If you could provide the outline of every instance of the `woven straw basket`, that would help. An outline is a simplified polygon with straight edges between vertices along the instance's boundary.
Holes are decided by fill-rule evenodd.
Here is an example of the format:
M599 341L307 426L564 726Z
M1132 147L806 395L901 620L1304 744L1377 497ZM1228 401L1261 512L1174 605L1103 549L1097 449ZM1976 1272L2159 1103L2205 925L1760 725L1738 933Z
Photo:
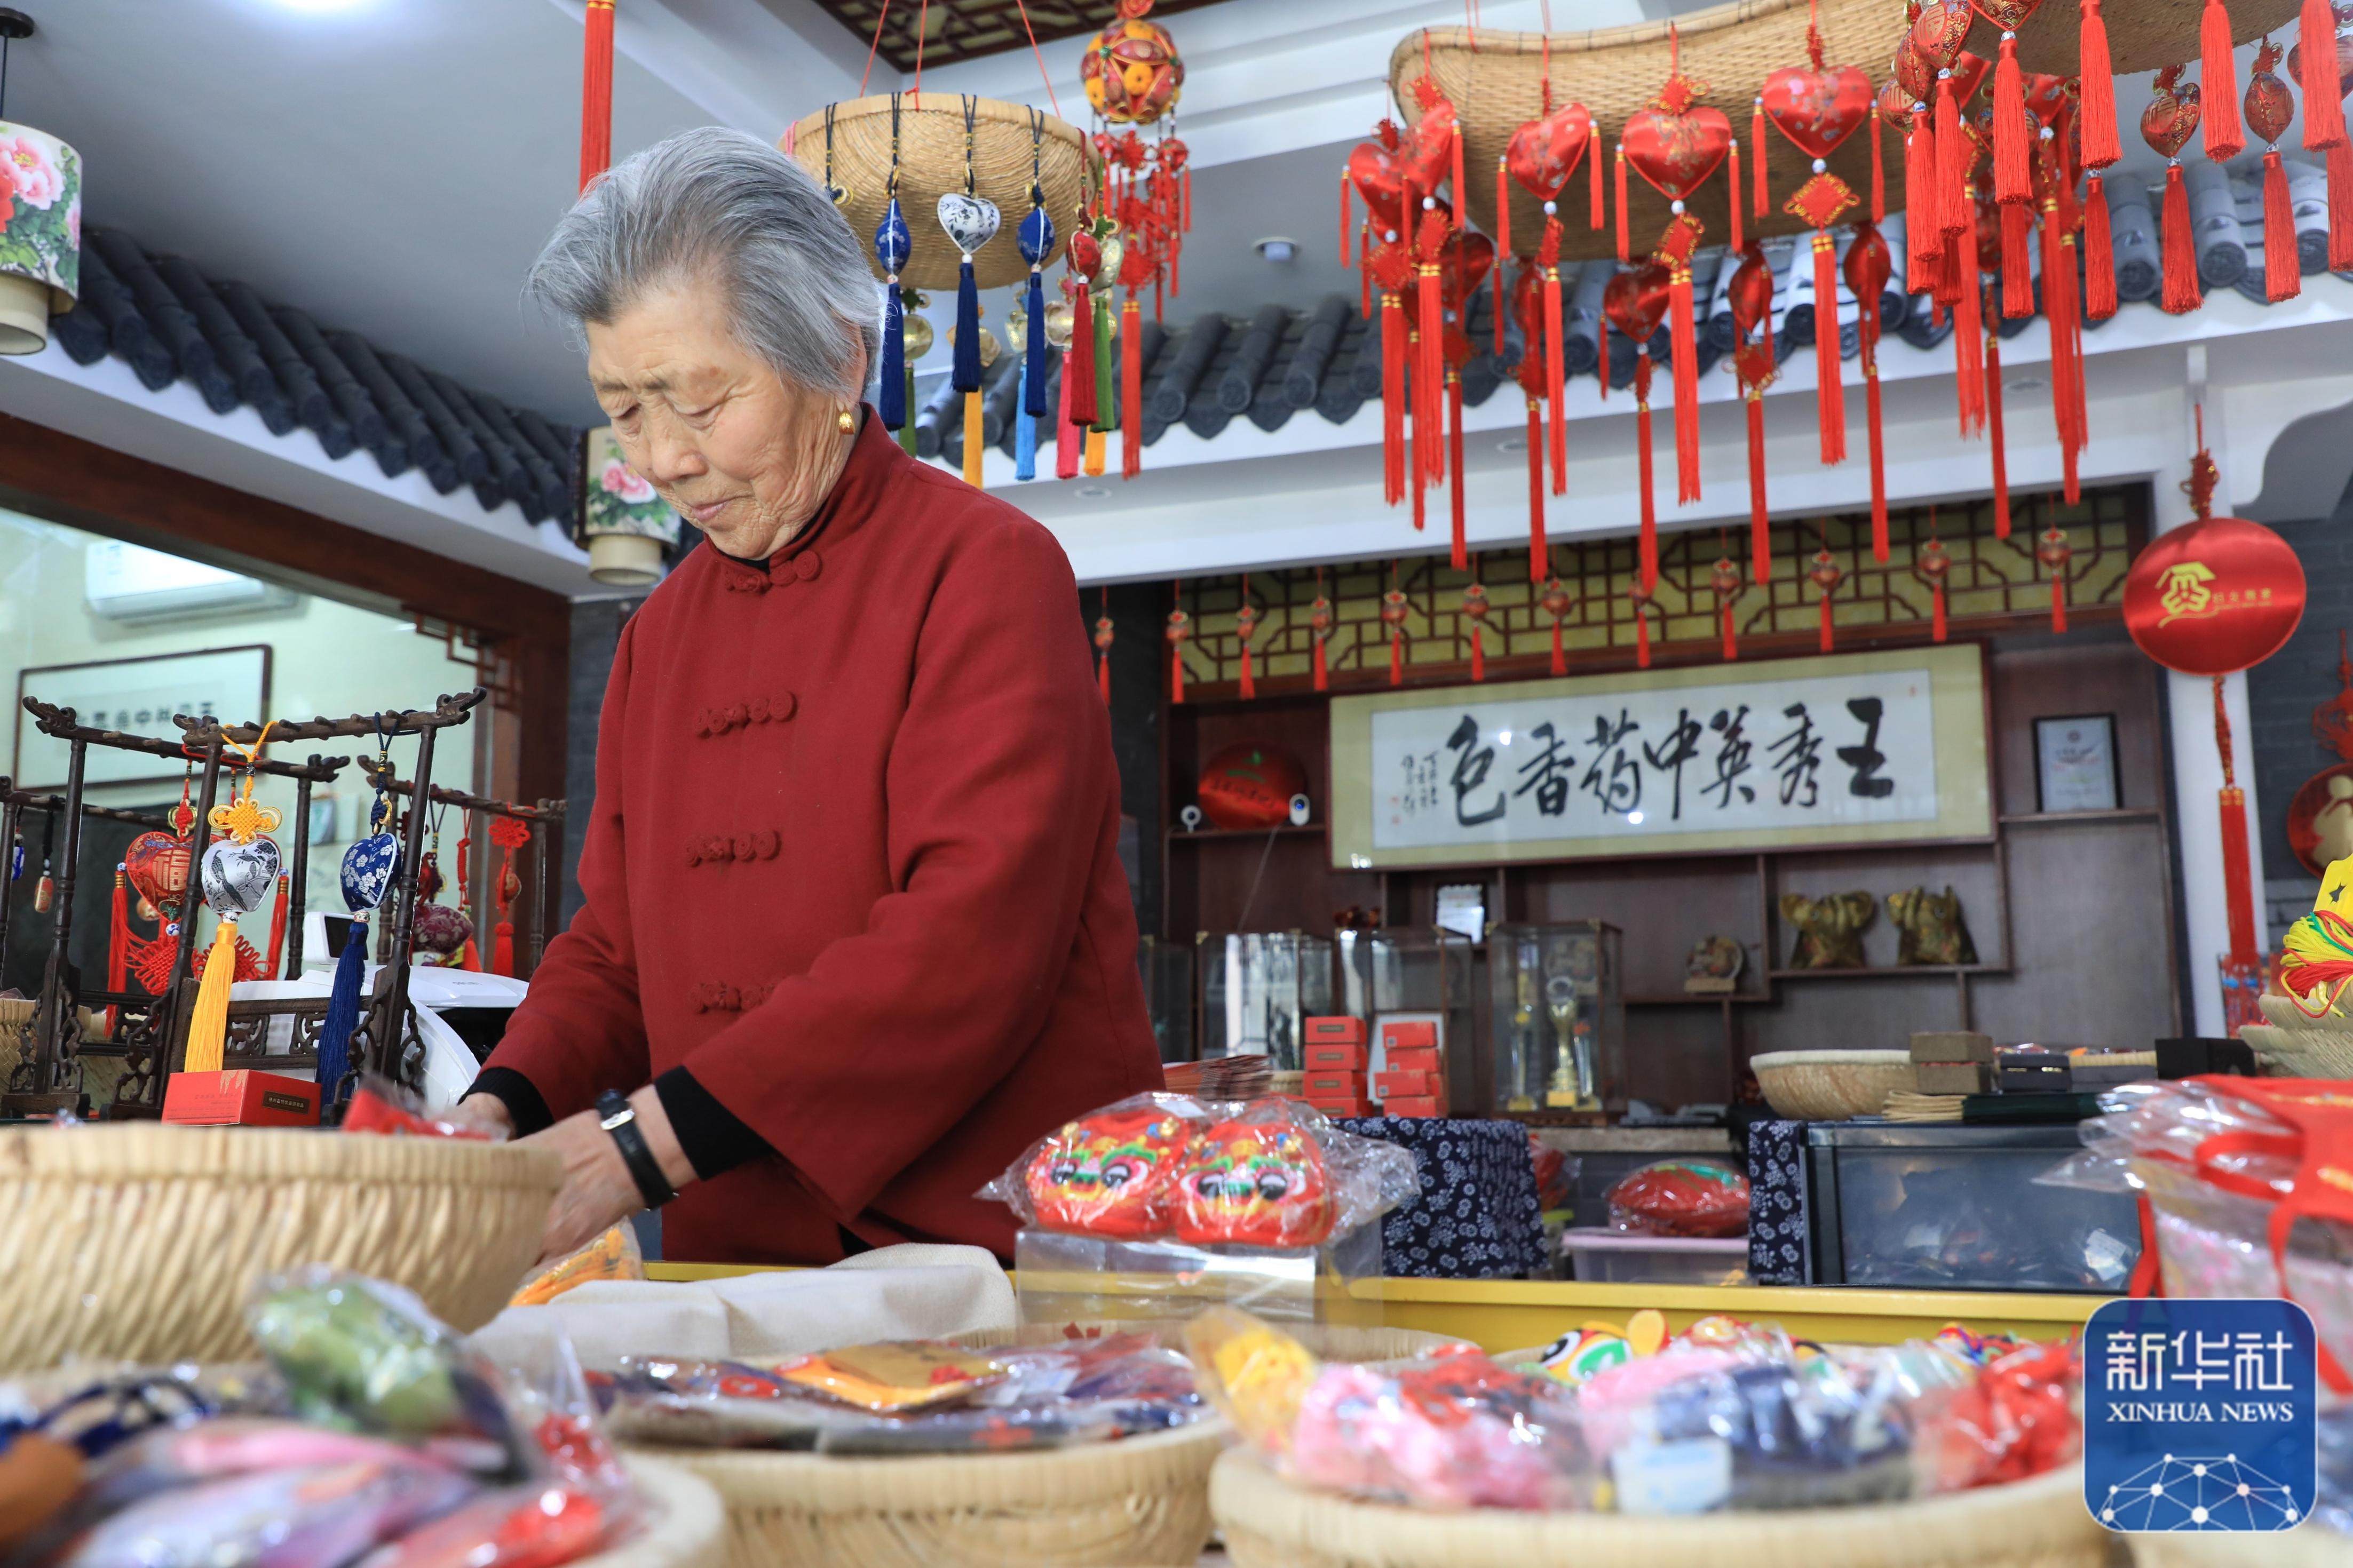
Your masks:
M1043 1568L1190 1568L1210 1535L1208 1474L1226 1440L1224 1423L1208 1422L1188 1429L1037 1453L918 1458L862 1458L752 1451L643 1450L709 1480L724 1501L729 1518L727 1568L981 1568L1016 1563ZM1418 1331L1368 1327L1283 1325L1327 1359L1373 1362L1405 1358L1461 1340ZM959 1335L975 1347L1060 1341L1060 1325ZM1173 1326L1141 1321L1102 1324L1106 1333Z
M1210 1478L1210 1506L1234 1563L1244 1568L2103 1568L2107 1539L2083 1506L2081 1468L2073 1465L2026 1482L1905 1504L1664 1519L1601 1514L1545 1514L1496 1510L1443 1512L1358 1502L1293 1487L1240 1449L1220 1458Z
M2129 1537L2135 1568L2343 1568L2353 1560L2353 1538L2309 1523L2284 1532L2198 1532L2137 1533Z
M1807 1121L1839 1121L1881 1113L1888 1093L1913 1089L1915 1080L1907 1051L1825 1050L1762 1053L1749 1063L1772 1110L1784 1118Z
M2241 1037L2257 1053L2292 1076L2306 1078L2353 1078L2353 1033L2247 1024L2240 1031Z
M1472 216L1482 230L1494 233L1494 168L1515 130L1542 113L1546 37L1535 32L1435 28L1404 37L1391 55L1389 85L1408 123L1419 116L1412 85L1428 70L1456 108L1462 131ZM1559 202L1565 258L1589 259L1615 255L1614 149L1622 125L1659 92L1669 76L1669 25L1662 21L1549 37L1552 102L1581 102L1593 115L1596 134L1585 157L1604 156L1609 222L1599 231L1587 224L1587 167L1581 163ZM1781 68L1805 65L1809 0L1740 0L1677 18L1682 71L1703 89L1699 100L1724 111L1741 147L1743 197L1752 178L1751 105L1767 74ZM1905 26L1905 6L1882 0L1820 0L1826 64L1860 66L1878 83L1885 80ZM1766 135L1773 210L1760 224L1744 208L1744 234L1800 233L1809 226L1780 208L1811 174L1810 159L1769 125ZM1628 167L1629 235L1635 255L1647 254L1672 216L1669 202ZM1849 220L1868 215L1871 134L1866 124L1828 163L1860 199ZM1728 238L1729 162L1687 204L1704 227L1703 246ZM1537 202L1514 183L1511 237L1516 253L1532 257L1541 238L1544 218ZM1902 137L1883 134L1882 153L1890 204L1902 205Z
M633 1457L626 1464L649 1515L644 1529L614 1549L575 1562L571 1568L705 1568L719 1547L725 1525L721 1501L708 1483L671 1465Z
M123 1125L0 1130L0 1372L50 1366L65 1354L154 1363L184 1359L227 1360L251 1354L242 1312L250 1284L262 1273L315 1262L338 1266L404 1285L460 1332L480 1328L503 1306L533 1259L561 1178L561 1160L548 1152L471 1142L343 1136L311 1131Z
M985 289L1014 284L1028 276L1016 233L1030 208L1033 145L1031 110L1010 102L934 92L922 97L899 94L900 201L913 243L902 283L921 289L954 289L958 282L960 253L937 224L936 205L941 195L965 190L966 103L973 110L973 164L976 194L997 205L1000 232L974 257L976 284ZM862 246L869 247L886 208L892 158L892 95L875 95L838 103L797 121L784 142L804 166L822 179L826 176L829 122L832 180L849 192L841 210ZM1077 221L1094 154L1077 128L1042 112L1037 166L1058 239L1047 264L1058 258Z
M2172 63L2198 64L2200 57L2200 21L2206 0L2108 0L2104 9L2113 70L2117 76L2152 70ZM2018 55L2024 70L2070 77L2079 74L2079 6L2065 0L2047 0L2018 28ZM2230 0L2227 9L2235 43L2248 44L2266 34L2285 31L2299 15L2299 0ZM2000 34L1980 16L1971 29L1966 47L1989 60L1996 58ZM2295 40L2291 36L2278 38L2283 48Z

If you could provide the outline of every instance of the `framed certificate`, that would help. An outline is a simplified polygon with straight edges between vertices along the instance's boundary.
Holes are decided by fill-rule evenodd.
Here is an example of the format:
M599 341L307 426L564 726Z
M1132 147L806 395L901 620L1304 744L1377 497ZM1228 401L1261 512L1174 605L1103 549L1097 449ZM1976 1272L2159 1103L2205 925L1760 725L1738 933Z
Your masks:
M2116 810L2120 805L2120 773L2113 713L2037 718L2035 721L2038 811L2043 814Z

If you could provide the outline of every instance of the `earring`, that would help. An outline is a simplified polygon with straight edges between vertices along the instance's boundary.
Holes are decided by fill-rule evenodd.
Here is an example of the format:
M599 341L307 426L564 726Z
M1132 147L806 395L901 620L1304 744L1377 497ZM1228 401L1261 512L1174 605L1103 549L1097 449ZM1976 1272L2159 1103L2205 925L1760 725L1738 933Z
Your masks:
M854 432L856 428L856 418L851 409L846 406L839 411L837 421L839 429L845 434Z

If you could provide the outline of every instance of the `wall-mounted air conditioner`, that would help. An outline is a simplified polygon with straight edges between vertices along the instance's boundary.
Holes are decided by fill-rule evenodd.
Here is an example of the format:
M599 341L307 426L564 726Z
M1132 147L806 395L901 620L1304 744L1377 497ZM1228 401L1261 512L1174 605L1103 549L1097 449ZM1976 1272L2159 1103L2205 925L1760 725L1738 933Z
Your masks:
M257 612L287 607L296 601L293 592L257 579L118 541L98 541L85 547L85 603L92 615L114 622L138 623Z

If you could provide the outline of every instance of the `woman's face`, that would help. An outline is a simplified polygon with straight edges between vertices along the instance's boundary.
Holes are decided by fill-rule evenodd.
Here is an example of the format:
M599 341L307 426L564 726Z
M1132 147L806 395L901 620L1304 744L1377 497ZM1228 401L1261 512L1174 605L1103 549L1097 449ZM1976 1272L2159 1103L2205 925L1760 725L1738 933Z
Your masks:
M773 553L812 515L840 471L849 439L839 425L847 399L790 384L733 339L715 288L698 282L683 282L640 297L608 323L587 324L589 376L626 459L677 510L728 554L756 560Z

